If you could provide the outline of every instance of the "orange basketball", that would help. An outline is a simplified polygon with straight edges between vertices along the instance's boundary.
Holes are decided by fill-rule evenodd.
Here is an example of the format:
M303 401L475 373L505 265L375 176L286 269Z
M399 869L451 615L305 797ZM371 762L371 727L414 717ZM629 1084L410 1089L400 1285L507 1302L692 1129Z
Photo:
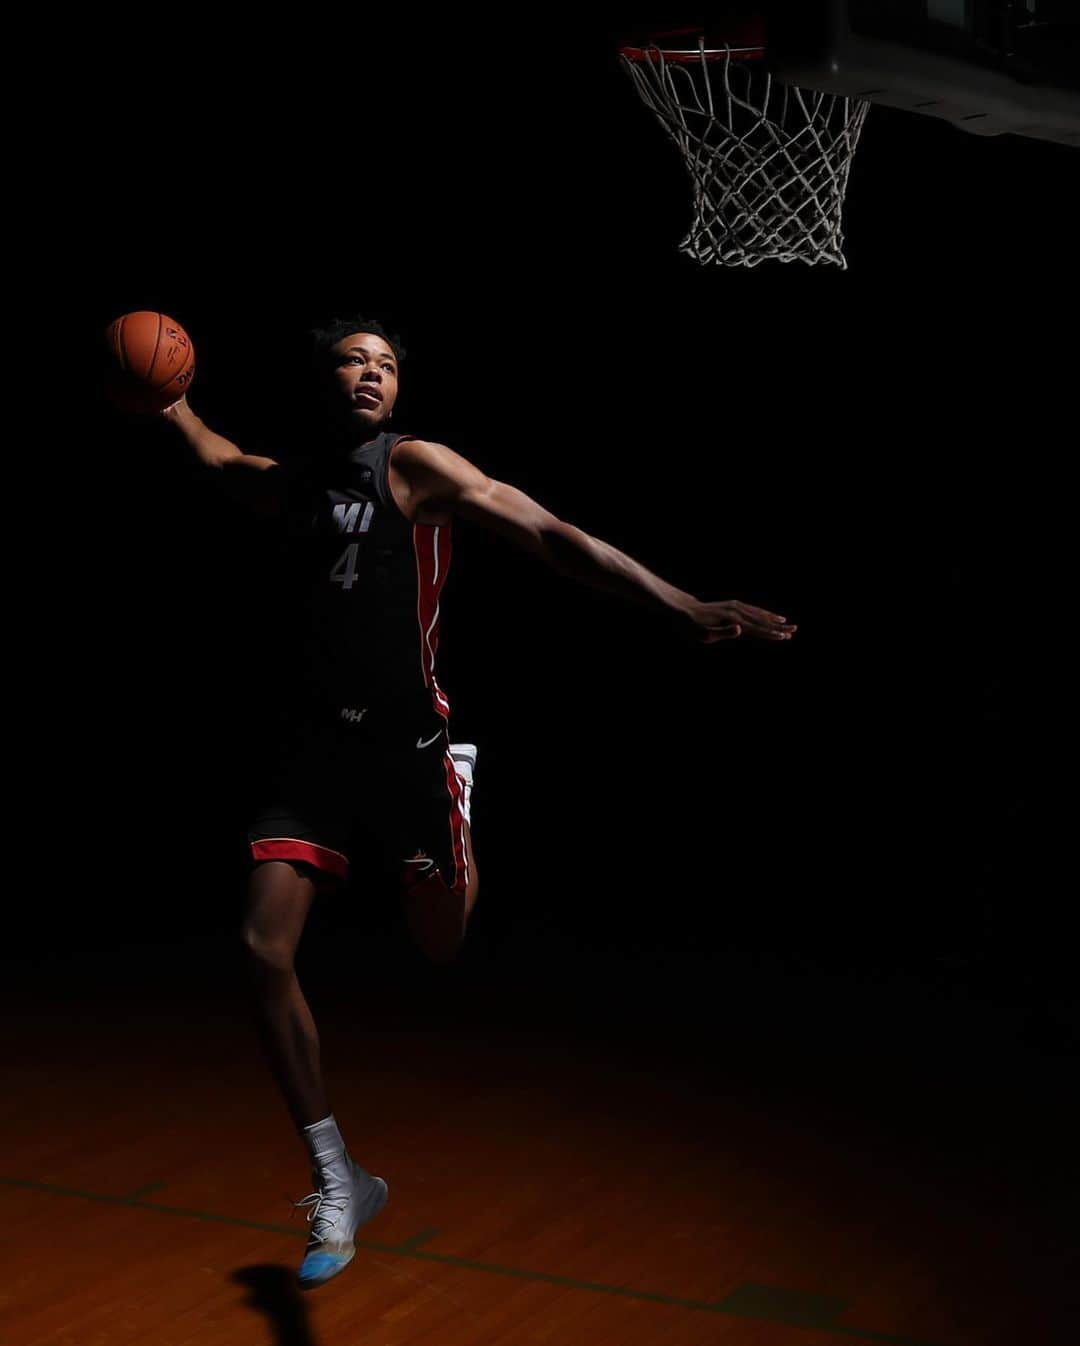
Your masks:
M193 379L195 360L193 344L181 325L165 314L149 311L135 311L119 317L110 324L106 332L106 341L110 354L106 393L123 410L145 413L157 412L177 401L189 388Z

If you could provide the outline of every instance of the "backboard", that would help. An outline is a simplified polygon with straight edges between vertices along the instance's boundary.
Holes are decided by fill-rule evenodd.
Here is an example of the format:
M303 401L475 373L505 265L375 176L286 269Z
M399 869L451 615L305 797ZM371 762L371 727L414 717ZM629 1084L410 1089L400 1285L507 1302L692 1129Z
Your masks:
M1073 0L795 0L791 3L761 0L769 32L766 59L775 76L790 84L836 93L946 120L966 132L982 135L1014 134L1080 146L1080 6Z

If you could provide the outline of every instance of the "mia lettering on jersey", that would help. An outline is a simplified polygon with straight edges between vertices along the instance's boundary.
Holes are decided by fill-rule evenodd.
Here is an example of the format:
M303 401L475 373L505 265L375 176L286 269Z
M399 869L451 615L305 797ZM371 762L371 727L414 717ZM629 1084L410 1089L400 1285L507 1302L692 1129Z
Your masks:
M340 533L368 532L374 513L374 505L369 501L355 501L351 503L338 503L333 506L332 514L333 522Z

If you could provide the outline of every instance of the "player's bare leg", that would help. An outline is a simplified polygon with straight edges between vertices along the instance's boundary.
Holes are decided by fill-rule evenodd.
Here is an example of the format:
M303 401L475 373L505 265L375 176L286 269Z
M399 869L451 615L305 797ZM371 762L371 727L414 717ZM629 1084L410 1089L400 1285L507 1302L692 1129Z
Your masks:
M247 904L242 929L256 1000L258 1027L275 1076L297 1128L303 1128L331 1114L321 1073L319 1040L316 1025L295 973L295 955L315 892L314 882L286 861L266 861L254 867L248 882Z
M242 931L256 992L259 1026L275 1076L311 1158L314 1191L293 1205L307 1209L311 1232L297 1276L299 1287L312 1290L340 1273L355 1256L355 1231L382 1211L388 1199L387 1182L357 1165L347 1151L336 1120L330 1112L321 1073L318 1033L295 974L295 954L315 892L314 882L285 861L266 861L255 867L249 880L247 906Z

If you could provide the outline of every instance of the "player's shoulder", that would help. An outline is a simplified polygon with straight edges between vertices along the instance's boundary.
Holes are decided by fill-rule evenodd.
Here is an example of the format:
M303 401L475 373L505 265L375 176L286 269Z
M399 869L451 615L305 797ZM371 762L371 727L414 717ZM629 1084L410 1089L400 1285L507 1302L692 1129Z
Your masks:
M441 455L452 452L446 444L408 434L402 434L393 442L391 447L395 463L408 461L428 463L437 461Z
M395 468L420 475L454 480L463 474L475 474L477 468L461 454L443 442L404 435L393 447L392 460Z
M402 441L395 449L391 461L391 476L396 479L409 502L405 509L407 516L426 522L446 522L457 504L471 492L475 493L489 486L488 478L472 463L445 444L434 440L412 439Z

